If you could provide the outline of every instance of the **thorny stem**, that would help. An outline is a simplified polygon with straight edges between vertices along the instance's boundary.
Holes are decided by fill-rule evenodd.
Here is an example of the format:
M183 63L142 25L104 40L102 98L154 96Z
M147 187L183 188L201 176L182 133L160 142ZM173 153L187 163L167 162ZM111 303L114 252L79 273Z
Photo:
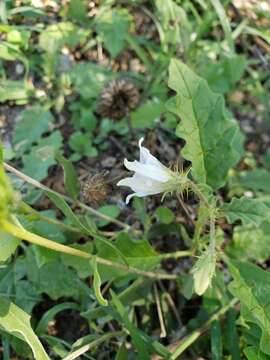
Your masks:
M210 250L213 254L215 251L215 247L216 243L215 238L215 220L214 216L211 216L210 219Z
M215 251L215 210L211 204L209 203L207 199L199 188L194 182L190 181L189 184L189 185L192 190L199 198L205 205L208 209L210 213L210 250L213 254Z
M98 264L106 265L107 266L112 267L123 270L127 272L139 275L150 278L159 279L175 280L179 278L179 276L174 274L170 274L151 271L144 271L127 265L114 262L85 252L65 245L60 244L37 235L17 226L6 220L1 220L1 224L3 230L11 234L16 237L27 241L34 244L60 252L80 257L91 260L95 257Z
M212 323L213 321L217 320L226 313L229 309L237 304L239 300L235 298L230 301L230 302L215 313L208 319L204 325L194 331L183 339L180 344L176 347L170 358L170 360L174 360L176 359L205 332L209 327Z
M114 223L127 231L131 230L130 226L116 219L110 217L104 214L103 214L89 206L79 201L75 201L69 197L65 195L59 193L53 190L28 176L13 167L8 164L4 162L3 164L5 169L14 174L26 182L42 190L55 193L56 195L60 196L67 201L67 202L72 203L88 211L94 215L95 216L100 218L111 222Z
M189 185L192 190L200 199L200 201L201 199L210 210L211 208L211 206L206 198L202 192L199 188L193 181L189 181Z

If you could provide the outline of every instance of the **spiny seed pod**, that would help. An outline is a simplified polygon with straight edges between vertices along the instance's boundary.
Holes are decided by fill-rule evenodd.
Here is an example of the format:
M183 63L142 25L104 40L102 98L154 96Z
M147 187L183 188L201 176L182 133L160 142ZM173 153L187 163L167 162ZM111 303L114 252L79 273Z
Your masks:
M130 79L124 78L120 78L109 81L102 91L98 108L98 112L104 117L108 117L112 119L120 119L126 115L127 115L129 111L135 109L139 102L139 91Z
M88 203L94 206L98 206L102 204L106 199L108 195L109 188L106 179L107 173L105 172L102 173L93 175L89 175L85 181L81 184L81 200L86 203Z

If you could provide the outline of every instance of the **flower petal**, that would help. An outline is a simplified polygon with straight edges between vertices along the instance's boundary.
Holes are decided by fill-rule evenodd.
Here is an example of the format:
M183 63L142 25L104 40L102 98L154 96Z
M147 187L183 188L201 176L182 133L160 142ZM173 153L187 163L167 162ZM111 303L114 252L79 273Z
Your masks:
M150 194L140 193L131 193L133 194L129 194L126 198L125 202L127 203L125 204L128 204L131 198L136 197L145 197L149 195Z
M124 178L117 183L118 186L126 186L131 188L134 192L143 194L144 196L157 194L163 192L167 190L167 184L156 181L138 174L136 174L132 177Z
M151 165L142 164L136 160L132 162L131 162L126 159L125 158L124 163L125 167L129 170L142 175L146 177L148 177L154 180L162 182L166 182L170 180L171 178L170 170L165 167L163 168Z
M143 143L144 138L142 138L139 140L140 156L140 163L154 166L159 167L165 170L168 170L157 158L152 155L148 149L142 146L142 141Z

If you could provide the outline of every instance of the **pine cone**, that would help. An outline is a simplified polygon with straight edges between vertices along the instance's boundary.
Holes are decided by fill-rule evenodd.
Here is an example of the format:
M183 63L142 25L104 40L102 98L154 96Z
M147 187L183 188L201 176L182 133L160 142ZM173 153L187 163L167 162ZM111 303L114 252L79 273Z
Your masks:
M111 81L106 85L102 91L100 101L98 108L98 112L104 117L108 117L112 119L120 119L126 115L129 111L135 109L139 102L139 91L130 79L124 78L119 78Z
M106 181L106 172L100 173L102 174L89 175L87 179L82 183L81 190L81 198L83 202L88 203L94 206L100 206L107 198L109 190L109 188Z

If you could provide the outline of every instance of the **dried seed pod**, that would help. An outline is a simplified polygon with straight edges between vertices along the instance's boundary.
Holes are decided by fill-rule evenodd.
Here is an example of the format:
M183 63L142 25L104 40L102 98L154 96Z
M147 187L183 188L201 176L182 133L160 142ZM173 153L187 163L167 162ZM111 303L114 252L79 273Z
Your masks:
M98 108L98 112L104 117L108 117L114 119L120 119L126 115L129 111L135 109L139 102L139 91L130 79L124 78L119 78L111 81L106 85L102 91L100 101Z
M80 196L82 201L86 203L88 203L94 206L98 206L102 204L106 199L108 195L109 189L108 185L106 180L107 172L103 172L103 173L93 175L89 175L85 181L81 183L81 192Z

